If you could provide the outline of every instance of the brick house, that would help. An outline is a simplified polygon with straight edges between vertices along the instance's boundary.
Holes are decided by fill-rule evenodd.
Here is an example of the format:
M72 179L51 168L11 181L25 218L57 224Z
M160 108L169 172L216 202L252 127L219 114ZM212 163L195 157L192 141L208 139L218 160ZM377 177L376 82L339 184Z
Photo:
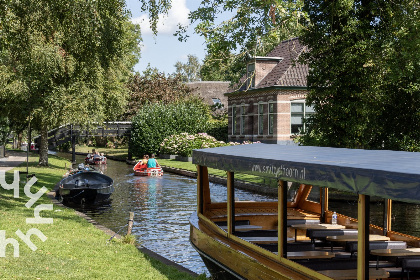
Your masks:
M313 113L312 107L306 105L305 100L307 92L307 82L308 66L295 62L303 52L307 51L306 47L300 44L298 37L281 43L265 57L252 57L247 64L247 74L241 79L239 89L225 94L228 99L229 141L241 142L247 140L278 144L293 144L293 136L305 128L302 119Z
M209 105L214 105L217 103L223 104L227 108L227 97L223 94L230 90L230 82L216 81L198 81L196 82L192 82L185 84L192 89L192 94L202 97L205 103Z

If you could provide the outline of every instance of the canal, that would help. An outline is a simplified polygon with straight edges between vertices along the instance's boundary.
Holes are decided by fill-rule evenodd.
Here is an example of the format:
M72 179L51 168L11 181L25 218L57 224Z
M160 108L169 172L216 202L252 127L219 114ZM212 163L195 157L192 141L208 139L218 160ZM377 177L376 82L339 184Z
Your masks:
M200 257L190 244L188 239L189 235L189 217L196 209L196 192L197 188L196 179L180 176L166 172L162 177L148 177L134 176L133 167L123 162L108 160L107 165L102 167L104 173L114 179L115 192L111 195L111 199L108 203L91 208L85 207L76 208L77 210L85 213L102 225L122 234L127 234L127 221L129 217L129 212L134 212L135 216L132 234L136 235L139 244L199 274L205 273L209 274ZM210 184L212 201L219 202L226 201L226 187L216 184ZM258 200L263 201L272 199L259 195L239 190L234 194L238 200ZM81 163L85 158L81 156L76 156L76 162ZM70 159L72 155L64 154L57 154L66 158Z
M103 173L114 179L115 191L108 203L91 208L85 207L76 209L85 213L99 223L121 234L125 234L127 230L127 222L130 211L135 213L133 233L141 245L199 274L205 273L209 274L197 252L193 249L189 242L189 226L188 221L190 216L196 209L196 179L184 177L166 172L162 177L142 177L134 176L132 167L123 162L108 160L107 165L103 167ZM392 229L398 231L420 237L420 209L419 205L413 205L402 203L393 203L393 217L398 216L393 221ZM352 217L357 217L357 197L341 201L331 201L329 208ZM380 201L371 203L371 222L377 225L382 225L383 217L383 203ZM215 202L226 201L226 187L216 184L211 184L211 199ZM234 197L239 200L245 200L268 201L273 199L245 191L237 190ZM78 163L83 162L84 157L78 155L76 159ZM58 154L70 159L72 155L66 154Z

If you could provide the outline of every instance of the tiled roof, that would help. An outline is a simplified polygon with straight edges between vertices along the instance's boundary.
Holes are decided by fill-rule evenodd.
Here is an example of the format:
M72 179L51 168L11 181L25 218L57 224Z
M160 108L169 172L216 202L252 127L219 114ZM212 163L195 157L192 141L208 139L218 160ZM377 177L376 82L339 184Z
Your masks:
M300 44L298 38L294 38L280 43L277 47L270 52L266 57L279 57L283 58L255 87L254 89L258 89L276 86L293 86L306 87L307 85L308 66L301 64L296 61L303 52L307 51L306 47ZM239 91L246 90L246 76L241 78L241 87ZM256 69L259 67L256 64Z

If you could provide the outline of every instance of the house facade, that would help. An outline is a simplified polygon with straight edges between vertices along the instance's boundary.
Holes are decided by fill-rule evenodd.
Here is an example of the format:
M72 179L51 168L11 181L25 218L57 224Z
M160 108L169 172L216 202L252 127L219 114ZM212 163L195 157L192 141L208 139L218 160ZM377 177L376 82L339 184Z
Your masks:
M293 140L294 136L306 128L303 119L314 113L313 108L306 104L308 66L296 62L300 55L307 51L306 47L300 44L299 39L295 38L281 43L265 57L254 57L247 62L247 73L240 81L240 89L224 94L228 97L229 141L240 142L248 140L253 142L258 141L265 143L282 144L294 144Z

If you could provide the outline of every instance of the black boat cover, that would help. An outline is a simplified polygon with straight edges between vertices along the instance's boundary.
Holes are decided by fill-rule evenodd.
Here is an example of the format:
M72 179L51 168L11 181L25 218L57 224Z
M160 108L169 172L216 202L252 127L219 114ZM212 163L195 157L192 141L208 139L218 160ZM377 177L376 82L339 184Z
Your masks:
M396 200L420 204L420 153L383 150L369 150L286 145L266 144L249 144L205 149L193 150L193 164L234 172L246 173L274 178L281 180L304 183L316 186L332 188L355 193L381 197Z

